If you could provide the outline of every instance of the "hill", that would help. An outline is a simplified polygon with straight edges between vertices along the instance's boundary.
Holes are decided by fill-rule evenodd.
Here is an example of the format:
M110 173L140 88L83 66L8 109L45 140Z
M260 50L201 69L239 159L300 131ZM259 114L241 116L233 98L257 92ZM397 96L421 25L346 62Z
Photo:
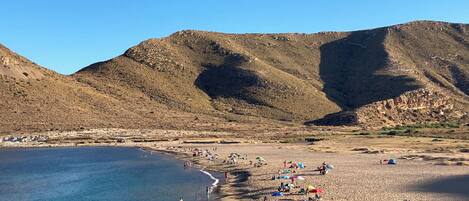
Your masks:
M33 127L39 124L48 129L50 123L72 124L79 127L163 127L180 128L191 124L190 128L212 127L219 123L224 126L236 123L254 124L259 123L274 125L284 121L299 124L328 125L357 125L367 127L376 127L437 121L468 122L469 88L469 25L440 22L420 21L374 29L351 32L324 32L313 34L230 34L189 30L177 32L165 38L145 40L118 57L91 65L70 76L63 76L40 67L4 48L0 57L4 67L0 71L3 76L1 81L2 119L7 119L11 122L20 122L15 128L24 124ZM20 88L29 98L15 95Z
M151 39L131 48L122 55L109 61L90 66L73 75L96 88L102 87L100 83L118 83L128 90L142 92L156 101L180 110L191 112L200 112L209 114L213 111L263 117L271 119L294 121L317 120L312 123L340 125L345 123L340 120L332 120L326 115L347 113L375 107L382 101L398 98L404 94L420 93L421 88L452 99L439 105L454 105L444 109L430 103L406 107L405 111L395 111L392 107L387 114L350 124L394 124L430 121L444 121L463 118L467 113L468 89L468 25L437 22L420 21L376 29L344 33L329 32L314 34L228 34L189 30L178 32L166 38L160 39ZM425 102L427 98L413 95L409 102ZM425 117L431 113L443 114L435 117ZM328 121L320 120L324 115Z
M190 121L197 115L180 112L173 112L165 106L147 101L143 101L138 105L129 104L136 99L145 99L141 95L127 99L117 98L77 81L74 77L62 75L44 68L11 51L4 46L0 46L0 132L22 131L65 130L77 130L89 128L105 128L109 127L116 128L191 128ZM206 116L205 120L217 121Z

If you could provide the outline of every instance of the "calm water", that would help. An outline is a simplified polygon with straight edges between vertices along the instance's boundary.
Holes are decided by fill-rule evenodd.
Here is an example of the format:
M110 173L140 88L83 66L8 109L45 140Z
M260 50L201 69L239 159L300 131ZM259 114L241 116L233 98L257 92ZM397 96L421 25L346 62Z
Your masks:
M90 201L94 200L125 201L151 201L160 200L169 201L173 200L178 201L181 196L185 201L196 200L207 200L204 189L214 181L195 168L184 170L182 161L175 160L168 156L161 154L150 154L135 148L91 147L82 148L42 148L0 149L0 201L42 200L47 201ZM213 176L220 177L218 173Z

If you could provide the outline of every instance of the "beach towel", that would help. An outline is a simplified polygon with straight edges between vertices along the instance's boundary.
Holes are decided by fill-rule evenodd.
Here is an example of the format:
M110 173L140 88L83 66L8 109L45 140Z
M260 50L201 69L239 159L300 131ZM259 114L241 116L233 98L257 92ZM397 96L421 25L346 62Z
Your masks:
M283 179L289 179L291 178L287 175L284 175L279 178Z
M281 192L276 192L272 193L272 196L283 196L285 195Z
M325 190L318 188L314 188L316 189L310 190L310 192L315 193L323 193L324 191Z

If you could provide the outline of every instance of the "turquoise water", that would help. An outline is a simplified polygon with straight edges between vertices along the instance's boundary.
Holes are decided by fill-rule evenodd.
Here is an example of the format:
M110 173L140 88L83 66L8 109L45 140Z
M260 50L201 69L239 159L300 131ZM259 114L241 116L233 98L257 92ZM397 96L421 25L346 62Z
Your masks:
M28 148L0 149L0 201L92 201L96 200L111 201L151 201L160 200L169 201L173 200L178 201L181 196L185 201L194 200L207 200L206 192L206 186L210 186L214 181L196 168L183 169L183 162L162 154L144 152L136 148L96 147L83 147L81 148ZM216 178L221 175L212 173Z

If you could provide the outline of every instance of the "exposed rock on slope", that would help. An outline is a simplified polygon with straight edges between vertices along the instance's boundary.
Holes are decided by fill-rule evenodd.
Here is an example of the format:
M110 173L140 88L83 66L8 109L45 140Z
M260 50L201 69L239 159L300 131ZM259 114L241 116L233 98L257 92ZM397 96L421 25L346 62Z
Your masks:
M367 127L373 127L378 128L384 125L388 126L432 122L458 121L467 118L467 113L464 108L456 108L453 101L450 97L438 92L434 92L426 89L417 90L406 92L396 98L379 101L371 103L350 111L345 111L328 115L321 119L307 123L313 124L326 125L361 125Z
M278 123L278 120L300 123L307 121L316 124L379 126L432 121L467 121L469 77L469 25L421 21L369 30L342 33L328 32L313 34L228 34L199 31L181 31L161 39L149 39L127 50L124 54L110 60L91 65L70 76L64 76L42 68L0 46L0 108L1 130L12 130L25 127L36 128L120 127L131 128L156 127L182 128L215 127L219 124L230 125L233 121L251 124L260 122Z
M18 55L7 48L0 44L0 76L6 76L18 79L34 79L43 78L45 71L39 68L35 64L23 57Z
M182 31L162 39L151 39L131 48L123 55L109 61L85 68L74 76L89 83L96 88L100 88L101 83L121 83L127 90L144 93L154 100L177 110L209 114L213 113L258 116L272 119L300 121L318 119L326 115L344 111L356 110L374 103L398 97L407 92L415 91L422 88L434 91L442 91L460 104L465 105L468 101L467 90L469 58L467 41L469 37L467 25L423 21L369 30L346 33L290 34L228 34L198 31ZM416 121L441 120L437 118L425 117L410 118L409 114L400 114L402 118L386 121L387 125ZM383 123L381 119L367 118L367 122L359 124L377 125ZM467 111L467 107L460 107L463 111Z

